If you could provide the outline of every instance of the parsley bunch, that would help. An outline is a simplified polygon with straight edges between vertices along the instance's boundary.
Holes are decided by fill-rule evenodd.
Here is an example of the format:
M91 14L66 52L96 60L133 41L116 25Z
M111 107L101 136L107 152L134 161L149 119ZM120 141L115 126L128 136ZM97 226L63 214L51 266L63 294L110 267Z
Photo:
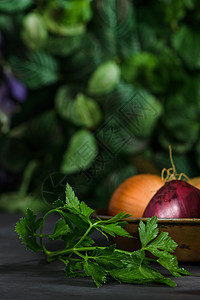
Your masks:
M157 216L147 220L146 224L140 220L139 229L139 235L141 243L141 249L133 252L124 251L116 248L114 244L106 246L96 246L91 234L96 230L100 231L108 240L108 234L114 237L117 235L130 238L134 238L123 228L128 223L122 220L131 215L122 212L108 220L102 220L91 216L94 211L83 202L79 202L72 189L67 183L66 190L66 199L65 203L60 200L54 202L55 208L48 211L43 218L39 218L29 209L27 209L26 216L17 223L15 229L27 249L31 249L35 252L40 251L45 253L48 261L60 260L64 263L67 275L71 277L80 277L91 276L99 288L103 282L104 284L110 277L120 282L142 284L150 282L155 282L168 285L173 287L177 284L169 278L166 278L150 265L152 261L161 265L169 271L173 276L178 277L185 275L191 275L188 271L178 266L177 258L172 253L178 245L169 237L167 232L158 233ZM47 217L53 213L58 213L61 217L56 223L52 234L43 234L44 223ZM62 250L50 251L44 246L44 239L55 240L61 240L65 242L65 246ZM146 256L146 250L151 253L157 258L151 259Z

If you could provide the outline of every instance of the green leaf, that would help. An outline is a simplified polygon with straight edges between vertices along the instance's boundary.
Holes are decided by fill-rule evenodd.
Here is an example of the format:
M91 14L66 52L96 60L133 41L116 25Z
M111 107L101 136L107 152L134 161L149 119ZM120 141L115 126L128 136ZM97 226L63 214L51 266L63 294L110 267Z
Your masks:
M134 5L128 0L124 0L115 3L116 7L116 15L117 29L116 44L117 48L116 51L120 57L121 56L126 57L136 51L138 51L138 44L136 41L135 28L135 24L136 18ZM138 22L137 25L138 27Z
M174 47L187 65L190 69L193 69L200 68L200 39L198 31L194 30L190 28L185 25L182 25L176 33L173 38L173 43Z
M151 242L151 244L147 246L148 249L152 248L156 248L162 250L169 251L167 252L172 252L177 248L178 244L169 236L167 235L170 233L166 232L161 232L157 238Z
M142 249L149 251L151 253L159 258L157 261L159 263L164 267L171 272L173 276L179 277L182 275L180 274L186 275L190 275L190 273L182 268L181 269L178 265L177 257L169 253L174 251L178 245L177 244L172 238L168 236L168 232L161 232L156 238L157 232L157 227L155 223L157 220L156 216L147 221L146 228L145 227L144 222L140 228L139 227L140 236L142 244ZM145 239L143 236L143 234L148 236ZM154 239L150 244L148 243L153 239Z
M178 266L178 262L177 257L168 253L164 252L163 252L159 259L156 261L159 263L170 272L173 276L177 277L181 277L183 275L192 275L192 274L183 268L181 268Z
M111 270L119 268L123 268L124 266L124 265L120 260L120 256L118 256L114 254L112 255L104 255L96 257L94 257L95 261L101 266L107 270Z
M64 206L64 202L62 200L58 199L52 203L53 206L58 207L63 207Z
M0 11L7 13L16 13L24 10L28 8L32 5L34 4L32 0L1 0L0 3Z
M63 240L66 244L66 248L74 248L75 246L76 250L79 246L79 248L84 247L89 247L93 244L91 240L89 240L86 236L86 239L83 239L81 243L77 246L77 242L81 239L87 229L88 228L82 227L80 230L80 227L74 227L72 231L65 236L63 236Z
M126 57L126 58L122 64L121 68L122 72L122 76L125 80L127 82L132 83L137 80L138 77L142 75L139 74L143 71L143 74L146 78L146 80L151 79L148 77L152 77L156 67L157 67L158 62L158 58L154 54L147 52L138 52L133 54L131 55L133 56Z
M100 122L102 118L102 114L100 110L99 105L92 99L82 94L78 94L75 99L74 102L74 107L76 118L74 121L77 125L81 125L86 127L89 128L93 128L97 126Z
M135 40L135 22L136 18L134 12L134 6L129 0L111 1L101 0L103 1L93 1L93 7L94 17L92 20L92 26L94 29L95 35L98 39L104 52L104 56L109 57L117 57L126 56L129 54L134 52L137 48L138 44Z
M67 235L70 231L69 227L63 219L60 219L56 222L53 233L48 237L52 240L61 239L63 235Z
M98 67L91 76L88 82L88 92L94 95L103 95L108 93L112 91L117 85L120 79L120 69L118 65L113 61L107 61L98 66Z
M139 233L140 239L142 246L142 248L146 247L147 244L157 236L159 231L157 227L158 227L157 222L157 216L155 216L150 219L148 217L146 224L146 226L143 221L140 221L139 226Z
M69 260L71 261L66 260L65 265L66 263L66 274L70 277L74 278L79 277L83 277L87 276L85 272L84 271L83 261L81 259L77 261L75 261Z
M29 53L29 54L26 59L21 59L17 57L14 57L14 56L10 58L10 63L13 71L17 78L30 88L34 89L47 85L54 83L58 80L58 62L49 54L44 52L38 51L39 52L35 52Z
M119 213L113 217L108 220L103 221L104 223L105 224L114 223L129 217L131 217L131 214L125 213L126 212L121 212Z
M107 247L103 249L96 247L97 248L93 251L92 252L89 257L93 259L101 266L105 268L105 270L110 270L124 267L122 260L124 256L124 255L115 251L117 245L113 244L112 245Z
M72 36L82 34L85 30L85 24L89 21L92 16L92 11L90 5L90 1L86 0L75 0L70 2L60 1L49 1L44 12L44 17L49 30L54 33L59 35L68 36Z
M91 215L94 211L94 210L90 208L90 207L86 205L86 203L82 201L80 204L80 211L89 221L89 219Z
M55 97L55 106L58 113L63 119L73 121L71 122L76 122L76 118L74 106L74 88L64 85L62 86L60 86L57 91Z
M79 201L70 185L67 182L66 189L66 204L64 205L64 209L67 209L74 214L76 214L79 216L74 216L75 218L77 217L83 219L83 221L87 221L86 222L90 220L90 216L94 211L93 209L88 206L87 205L86 203L82 201L81 204ZM66 217L70 218L73 218L73 215L69 215Z
M37 230L40 226L42 222L42 218L41 218L36 221L36 217L38 217L29 209L28 208L26 214L25 218L21 218L19 222L16 223L15 231L17 232L19 236L22 240L22 244L23 242L26 246L26 249L30 249L34 251L34 252L41 251L43 251L42 250L41 246L37 243L35 234Z
M96 37L97 37L105 53L104 55L110 57L115 57L117 54L117 47L116 43L117 43L116 37L117 33L116 7L117 5L116 1L111 1L107 2L104 0L100 2L94 1L93 4L94 17L92 21L92 24L94 28Z
M58 90L56 96L56 108L61 117L75 124L75 125L82 126L89 128L93 128L97 126L100 122L102 118L102 114L98 104L96 101L91 98L88 97L81 93L78 93L74 99L73 98L70 94L70 90L71 89L66 86L61 86Z
M98 264L95 262L85 261L84 264L84 269L87 275L92 277L95 282L98 288L99 287L100 287L102 283L105 283L106 281L106 272L103 267L102 267Z
M165 278L155 269L149 266L147 262L143 259L145 259L145 252L140 250L139 251L135 251L131 253L126 253L128 252L117 254L121 256L120 260L123 264L123 267L119 269L114 269L109 272L110 275L120 282L135 283L140 284L138 283L142 283L144 284L150 282L154 282L163 283L172 286L177 286L174 282L167 278Z
M80 212L79 205L80 207L80 203L77 197L76 197L74 192L71 186L67 183L66 186L66 199L65 203L66 201L65 207L71 209L69 210L73 209L74 212L78 213Z
M88 229L88 225L89 226L86 218L83 218L81 214L79 215L80 211L79 213L78 211L68 207L68 211L69 210L74 212L70 213L64 212L63 214L65 218L66 223L67 223L72 230L74 230L74 226L76 226L75 228L81 232L81 234Z
M138 284L142 283L155 282L166 284L172 287L176 286L175 282L174 282L168 278L165 278L156 270L147 265L139 265L141 264L130 267L121 269L116 269L109 272L110 275L115 279L121 283L123 282L128 283L134 283Z
M123 227L122 229L122 224L123 226L125 224L123 221L123 225L121 221L121 223L105 224L101 224L103 223L98 224L98 227L102 229L105 232L115 237L115 235L117 235L125 237L133 238Z
M48 32L44 21L42 16L40 14L33 12L31 12L24 17L23 22L23 27L21 33L22 40L23 40L26 45L29 49L34 51L42 49L43 47L46 43L48 35Z
M97 145L96 141L93 135L88 131L83 129L76 132L72 137L69 143L69 145L67 150L64 154L61 168L64 173L69 174L84 170L88 168L91 165L95 158L98 152Z

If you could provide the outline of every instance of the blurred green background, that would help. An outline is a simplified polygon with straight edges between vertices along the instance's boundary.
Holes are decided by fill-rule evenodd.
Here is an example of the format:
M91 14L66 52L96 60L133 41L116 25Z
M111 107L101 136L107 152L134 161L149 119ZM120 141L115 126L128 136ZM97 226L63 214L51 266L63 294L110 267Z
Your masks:
M79 197L93 207L106 207L113 191L126 178L139 173L149 173L160 174L162 168L170 166L168 148L172 146L174 160L178 172L184 172L190 177L200 176L200 35L200 2L196 0L70 0L0 0L0 171L0 210L10 212L24 212L27 207L40 211L46 209L55 199L63 197L66 182L70 183Z

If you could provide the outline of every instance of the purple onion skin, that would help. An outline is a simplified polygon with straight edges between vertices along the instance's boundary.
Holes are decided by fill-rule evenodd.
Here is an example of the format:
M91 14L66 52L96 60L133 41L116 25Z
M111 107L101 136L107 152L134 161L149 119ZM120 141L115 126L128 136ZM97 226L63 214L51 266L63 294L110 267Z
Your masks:
M163 187L160 188L153 197L148 204L144 212L143 217L151 217L157 215L157 218L200 218L200 190L191 185L184 181L180 180L171 180L173 181L166 182Z

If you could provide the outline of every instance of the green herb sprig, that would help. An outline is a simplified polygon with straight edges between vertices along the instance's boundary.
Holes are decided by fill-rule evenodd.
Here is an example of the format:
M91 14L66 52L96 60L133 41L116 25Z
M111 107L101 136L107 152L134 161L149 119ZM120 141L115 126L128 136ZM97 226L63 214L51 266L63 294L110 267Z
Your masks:
M127 222L123 220L131 215L122 212L108 220L103 220L90 216L95 212L83 202L79 202L72 188L67 183L66 188L66 201L57 200L54 204L55 208L48 211L43 218L39 218L29 209L27 209L26 216L17 223L15 229L27 249L30 249L35 252L40 251L45 253L48 261L61 260L65 265L66 274L71 277L84 277L88 276L92 277L98 288L110 278L114 279L121 283L123 282L128 283L143 284L154 282L168 285L172 287L176 286L175 282L169 278L166 278L150 265L153 262L160 264L170 272L173 276L178 277L185 275L192 275L188 271L178 266L177 258L172 254L178 245L169 237L167 232L163 232L159 233L156 216L147 220L146 224L140 220L139 229L139 235L141 243L141 249L133 252L117 249L115 244L104 246L96 246L91 235L96 229L108 239L108 235L115 237L116 235L124 237L133 238L124 228ZM57 221L51 234L43 234L43 229L45 221L49 215L57 212L61 218ZM65 246L62 250L50 251L44 246L44 239L55 240L61 240L65 242ZM153 254L156 258L154 259L146 257L147 251Z

